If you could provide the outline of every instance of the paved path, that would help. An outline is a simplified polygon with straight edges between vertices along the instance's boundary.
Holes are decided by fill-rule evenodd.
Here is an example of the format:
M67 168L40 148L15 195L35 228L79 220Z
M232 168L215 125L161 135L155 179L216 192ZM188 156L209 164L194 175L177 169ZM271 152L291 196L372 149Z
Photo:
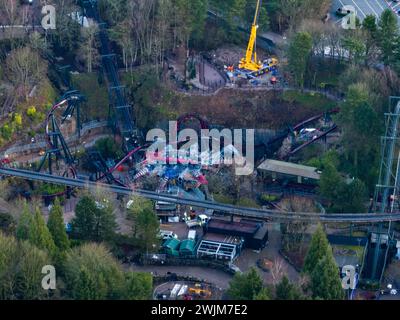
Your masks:
M39 150L46 149L47 145L46 141L43 141L45 135L39 137L42 141L38 141L34 143L24 142L19 141L16 143L10 146L5 150L0 152L0 158L9 157L13 162L22 163L33 163L41 160L43 156L38 155ZM95 144L97 140L111 136L110 134L94 133L90 131L92 130L109 126L107 121L98 122L100 121L93 121L84 125L81 131L81 138L78 138L78 134L73 134L73 135L65 139L70 149L76 148L78 143L86 149L91 147Z
M278 259L278 260L282 260L284 270L284 274L286 274L291 281L298 281L299 277L299 273L289 264L283 258L278 251L281 247L281 234L279 231L279 224L269 224L269 240L267 245L260 253L250 250L245 250L238 259L235 263L243 272L247 271L252 267L256 266L257 259L265 258L273 262ZM273 280L271 273L262 271L260 268L256 267L260 274L263 278L265 284L271 284Z
M130 268L133 271L152 272L158 275L166 275L168 272L175 273L180 276L192 276L206 281L214 284L221 289L225 290L229 287L229 283L232 278L232 276L222 271L216 269L199 267L185 266L147 266L131 265Z
M259 253L249 250L243 251L241 255L235 263L244 273L252 267L256 266L257 259L266 258L272 261L276 259L282 259L284 267L284 273L288 276L291 281L296 281L299 279L299 275L297 271L282 258L278 251L281 246L280 234L277 230L277 224L270 226L269 242L264 250ZM131 265L130 270L137 271L152 272L161 275L166 275L168 271L181 276L193 276L207 281L214 284L218 287L224 290L228 288L232 276L222 271L214 269L208 268L185 266L147 266ZM263 279L265 284L272 284L272 277L270 273L267 273L256 267Z

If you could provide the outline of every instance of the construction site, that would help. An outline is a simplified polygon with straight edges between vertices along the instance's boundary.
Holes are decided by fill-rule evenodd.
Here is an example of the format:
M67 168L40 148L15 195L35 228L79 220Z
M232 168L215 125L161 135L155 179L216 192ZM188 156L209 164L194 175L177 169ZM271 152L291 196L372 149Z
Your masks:
M344 278L343 267L354 266L356 285L347 293L350 299L364 299L367 294L385 287L389 281L400 284L400 279L388 280L387 271L400 257L399 220L399 175L400 169L399 142L400 97L387 97L384 123L374 189L368 199L362 199L363 210L353 211L335 207L327 195L321 193L329 166L322 162L331 151L342 152L344 98L327 91L295 87L289 83L286 59L278 49L271 49L270 42L259 30L260 15L266 11L261 0L255 1L250 28L241 28L248 45L228 44L214 50L193 52L179 47L162 61L160 69L162 87L150 88L150 100L157 112L138 110L139 98L128 88L144 86L145 81L129 78L121 66L121 50L117 50L107 22L103 18L97 0L79 1L80 28L84 29L86 23L96 25L95 40L98 44L98 85L108 110L96 111L92 92L86 91L75 66L63 64L67 59L48 60L55 70L51 80L58 85L57 96L30 136L21 128L20 135L0 146L0 175L2 180L11 179L12 198L35 199L42 203L42 212L47 217L56 198L64 200L64 220L67 230L73 226L74 212L84 189L112 195L112 202L117 209L117 231L128 238L135 221L129 220L127 212L134 209L138 197L151 200L159 225L158 238L161 244L138 254L128 241L120 247L135 252L123 258L126 269L150 273L155 277L151 298L155 300L222 300L229 284L216 283L220 271L230 279L236 274L244 274L254 267L268 286L277 283L277 274L286 273L290 281L298 281L316 224L323 225L336 263L338 276ZM352 184L357 175L340 173L337 178L344 186ZM179 268L205 269L205 274L177 275ZM210 8L207 15L211 24L224 18ZM239 170L253 158L251 174L237 175ZM3 126L12 119L5 114L0 120ZM3 105L12 105L10 98L6 98ZM152 128L157 128L157 134L150 134ZM13 179L26 182L17 185ZM340 158L349 157L344 151Z

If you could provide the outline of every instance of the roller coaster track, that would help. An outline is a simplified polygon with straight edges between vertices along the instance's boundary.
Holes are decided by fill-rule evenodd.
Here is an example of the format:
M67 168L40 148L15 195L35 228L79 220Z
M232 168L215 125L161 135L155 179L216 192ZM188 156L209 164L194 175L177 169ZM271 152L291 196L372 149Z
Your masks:
M78 188L87 189L103 189L104 191L127 196L137 195L155 201L162 201L184 205L187 205L224 212L237 216L251 218L284 221L312 221L331 222L366 223L396 221L400 221L400 213L394 213L342 214L335 213L329 214L312 213L284 212L276 210L268 210L244 207L224 204L208 201L181 198L168 194L160 193L138 189L133 190L129 188L125 187L94 182L77 178L75 179L30 171L27 170L15 169L0 167L0 175L17 177L28 180L44 182Z
M47 162L49 173L52 174L52 167L53 157L55 157L55 163L62 157L68 169L63 174L64 176L70 174L75 178L77 173L75 167L75 159L69 149L68 145L61 132L59 125L56 120L56 110L66 107L61 119L61 124L63 124L67 118L71 117L75 110L77 111L79 119L79 104L86 99L76 90L71 90L64 94L60 101L53 105L46 118L45 125L45 130L47 149L46 153L39 166L38 171L41 171ZM80 126L78 123L78 129L80 132Z
M110 104L113 108L115 119L115 126L123 137L125 150L128 151L138 147L138 131L135 122L133 112L133 107L128 103L125 95L124 88L120 84L117 67L114 58L115 55L111 52L106 23L100 17L97 0L85 0L81 2L87 16L95 20L98 24L99 28L100 50L103 68L107 76L109 87Z
M291 151L288 155L288 156L292 156L294 155L306 147L321 139L325 137L330 133L336 130L337 129L337 125L333 125L332 127L323 133L309 141L303 144Z

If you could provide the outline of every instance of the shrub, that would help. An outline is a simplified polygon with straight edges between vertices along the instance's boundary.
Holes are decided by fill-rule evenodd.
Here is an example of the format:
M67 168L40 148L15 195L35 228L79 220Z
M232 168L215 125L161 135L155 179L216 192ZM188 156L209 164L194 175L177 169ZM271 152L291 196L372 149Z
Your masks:
M12 234L15 231L16 223L14 219L10 214L6 213L0 213L0 230L8 234Z
M17 113L13 114L13 121L12 123L14 128L21 129L22 127L22 118L21 114Z
M10 140L11 137L13 133L13 131L12 127L7 124L6 124L0 129L1 133L1 136L6 140Z
M36 115L37 111L35 106L32 106L28 108L26 112L27 116L32 119L34 119Z
M274 202L280 199L279 198L279 197L275 195L267 194L262 194L260 198L260 199L263 203L267 203Z

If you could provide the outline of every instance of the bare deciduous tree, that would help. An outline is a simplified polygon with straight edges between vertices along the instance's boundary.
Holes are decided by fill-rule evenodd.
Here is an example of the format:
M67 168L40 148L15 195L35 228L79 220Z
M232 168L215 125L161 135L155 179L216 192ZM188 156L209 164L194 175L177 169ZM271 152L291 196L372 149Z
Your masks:
M275 287L281 280L284 275L287 274L287 269L283 260L283 259L278 257L274 260L273 265L270 271L271 272L272 280Z
M82 29L82 42L80 50L82 56L86 66L87 72L90 73L93 71L93 67L97 65L99 57L98 51L98 47L97 36L99 30L97 24L91 24L90 26Z
M28 95L30 88L38 83L42 80L46 73L47 69L47 63L42 59L37 51L30 48L31 47L26 46L15 49L11 51L6 60L6 64L7 76L9 80L13 83L15 87L19 87L22 91L27 101Z

